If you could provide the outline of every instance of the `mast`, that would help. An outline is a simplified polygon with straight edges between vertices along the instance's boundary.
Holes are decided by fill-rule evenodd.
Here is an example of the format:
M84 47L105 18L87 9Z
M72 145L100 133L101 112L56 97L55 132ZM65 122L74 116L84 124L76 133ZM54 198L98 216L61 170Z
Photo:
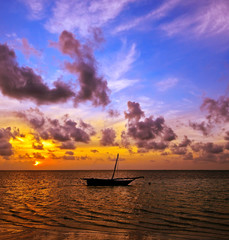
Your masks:
M117 156L114 168L113 174L111 179L113 179L115 174L116 169L119 156L119 152L117 155Z

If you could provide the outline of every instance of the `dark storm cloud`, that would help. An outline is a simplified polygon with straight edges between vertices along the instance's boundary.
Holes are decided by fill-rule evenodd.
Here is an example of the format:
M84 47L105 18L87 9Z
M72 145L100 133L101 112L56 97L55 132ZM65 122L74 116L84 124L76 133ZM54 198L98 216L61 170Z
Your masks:
M116 142L115 144L116 133L114 129L110 128L105 128L107 129L103 129L102 132L102 137L100 141L100 144L104 146L109 146L109 145L113 146L118 144Z
M47 104L67 101L70 98L74 96L74 94L69 86L59 80L54 83L54 88L51 89L44 83L42 78L34 72L31 68L27 67L19 67L16 58L15 52L8 47L8 46L4 44L0 44L0 89L3 95L4 95L21 100L28 99L32 100L38 104Z
M159 117L153 120L153 116L145 117L144 113L141 109L139 103L128 101L128 112L125 112L125 117L128 121L127 128L127 132L122 134L123 141L127 136L134 140L139 148L162 150L168 146L168 142L175 140L177 136L171 128L166 125L163 117Z
M15 137L20 135L19 130L17 129L12 130L11 127L6 127L8 128L1 128L0 131L0 156L2 156L6 159L13 154L12 144L9 142L11 138L15 138Z
M229 98L224 96L222 96L217 100L216 100L209 98L205 98L202 105L201 106L201 110L204 110L208 112L207 118L209 122L218 123L223 122L229 122Z
M76 93L75 100L75 104L87 101L91 101L94 106L106 106L110 101L108 94L109 90L107 86L107 81L103 77L99 77L97 71L97 64L93 54L92 48L88 45L82 44L76 39L72 33L64 31L60 35L58 43L51 43L51 45L59 48L62 53L70 56L74 61L72 62L65 62L65 68L70 72L77 75L80 87L80 90Z
M212 125L208 123L207 123L204 121L200 122L202 123L190 122L189 121L189 126L193 128L194 130L198 130L202 132L203 135L205 136L209 135L210 132L212 128Z

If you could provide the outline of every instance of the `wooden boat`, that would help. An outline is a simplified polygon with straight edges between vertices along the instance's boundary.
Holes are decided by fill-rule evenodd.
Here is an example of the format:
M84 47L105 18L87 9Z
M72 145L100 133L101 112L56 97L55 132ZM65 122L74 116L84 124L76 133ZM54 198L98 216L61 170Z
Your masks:
M115 173L119 156L119 154L117 154L117 156L115 164L113 173L111 179L92 178L83 178L83 180L86 180L88 186L126 186L136 179L143 178L144 178L143 176L130 178L114 178Z

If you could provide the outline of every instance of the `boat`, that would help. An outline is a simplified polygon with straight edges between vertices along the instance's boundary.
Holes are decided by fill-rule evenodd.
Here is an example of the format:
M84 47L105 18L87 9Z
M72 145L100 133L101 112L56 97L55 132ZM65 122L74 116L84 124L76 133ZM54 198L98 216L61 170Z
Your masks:
M128 178L114 178L115 172L117 167L117 163L119 158L119 154L117 154L117 156L115 164L113 173L111 178L107 179L101 178L83 178L81 179L86 180L87 186L126 186L130 184L133 181L140 178L144 178L143 176Z

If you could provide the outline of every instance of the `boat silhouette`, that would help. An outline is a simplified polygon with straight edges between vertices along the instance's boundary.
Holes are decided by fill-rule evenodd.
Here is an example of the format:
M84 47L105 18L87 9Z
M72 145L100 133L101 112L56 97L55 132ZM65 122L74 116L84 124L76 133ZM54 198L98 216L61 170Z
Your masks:
M117 167L117 163L119 158L119 154L117 154L117 156L113 172L112 177L110 179L98 178L83 178L81 179L86 180L88 186L126 186L136 179L143 178L145 178L142 176L130 178L114 178L115 172Z

